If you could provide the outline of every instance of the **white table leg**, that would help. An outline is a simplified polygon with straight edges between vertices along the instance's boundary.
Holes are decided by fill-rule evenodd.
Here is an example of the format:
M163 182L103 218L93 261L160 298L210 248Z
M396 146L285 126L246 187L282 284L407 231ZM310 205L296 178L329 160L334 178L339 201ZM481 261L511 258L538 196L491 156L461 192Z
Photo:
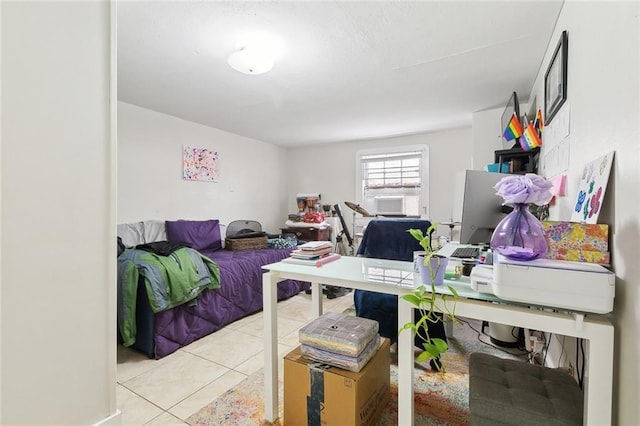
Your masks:
M398 424L404 426L413 425L414 419L413 377L414 362L413 339L413 335L411 331L407 330L399 334L397 352L398 350ZM413 306L398 296L398 324L400 329L405 323L413 321Z
M453 321L449 319L445 319L444 322L445 331L445 335L448 337L453 337Z
M608 425L612 423L613 385L613 360L614 330L613 326L597 325L590 338L586 343L586 349L588 365L585 369L584 387L585 399L583 425Z
M278 409L278 365L277 342L277 277L273 276L271 272L263 273L263 305L264 327L264 340L265 344L264 351L264 401L265 405L264 414L265 420L274 423L279 416Z
M322 286L317 282L311 282L312 306L312 313L314 319L322 315L323 312L322 307Z

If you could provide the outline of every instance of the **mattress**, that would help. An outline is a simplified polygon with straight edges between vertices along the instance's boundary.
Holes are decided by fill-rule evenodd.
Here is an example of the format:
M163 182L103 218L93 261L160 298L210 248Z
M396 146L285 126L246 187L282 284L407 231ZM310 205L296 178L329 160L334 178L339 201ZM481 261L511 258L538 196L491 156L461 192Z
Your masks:
M200 338L218 330L226 325L243 317L262 310L262 265L277 262L290 255L291 249L262 249L258 250L236 251L223 250L201 252L219 265L221 277L221 288L216 290L205 290L193 303L178 306L174 308L154 314L149 307L145 291L138 294L138 305L136 310L137 336L133 347L145 353L150 357L159 359ZM292 280L285 280L277 284L277 300L283 300L310 288L309 283ZM144 285L138 288L143 290Z

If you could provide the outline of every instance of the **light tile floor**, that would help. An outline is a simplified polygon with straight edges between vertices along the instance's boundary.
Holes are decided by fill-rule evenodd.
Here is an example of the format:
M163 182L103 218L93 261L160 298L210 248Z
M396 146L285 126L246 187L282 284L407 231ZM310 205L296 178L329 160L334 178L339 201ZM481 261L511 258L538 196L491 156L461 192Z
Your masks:
M127 426L140 425L186 425L185 420L251 374L263 367L263 313L259 312L235 322L159 360L154 360L135 350L118 345L117 384L117 405L122 413L122 424ZM281 358L298 345L298 330L311 319L311 296L303 292L278 304L278 351ZM342 312L353 304L353 291L346 295L333 299L323 298L323 312Z

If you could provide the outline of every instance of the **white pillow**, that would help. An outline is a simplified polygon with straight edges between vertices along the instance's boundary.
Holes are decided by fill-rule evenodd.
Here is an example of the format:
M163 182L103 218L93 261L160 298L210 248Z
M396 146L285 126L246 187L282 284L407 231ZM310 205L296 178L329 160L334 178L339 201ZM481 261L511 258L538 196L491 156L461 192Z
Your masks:
M226 236L227 225L225 224L219 224L220 228L220 232L221 236L225 236ZM223 237L221 238L221 242L222 248L225 248L225 238Z
M136 223L122 224L117 225L117 234L122 240L123 244L127 247L133 247L140 244L144 244L145 241L144 236L144 231L143 222L134 222Z
M166 232L165 221L157 220L147 220L143 222L144 228L144 237L145 243L150 243L160 241L167 241L167 236Z

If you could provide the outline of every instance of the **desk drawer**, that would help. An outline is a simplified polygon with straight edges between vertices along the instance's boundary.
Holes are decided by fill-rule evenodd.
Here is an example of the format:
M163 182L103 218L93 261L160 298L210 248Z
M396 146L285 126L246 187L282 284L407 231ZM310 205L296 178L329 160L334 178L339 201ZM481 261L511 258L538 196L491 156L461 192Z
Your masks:
M294 227L292 228L281 228L281 232L284 234L294 234L299 240L314 241L326 241L330 240L331 236L331 229L327 228L323 229L313 228Z

